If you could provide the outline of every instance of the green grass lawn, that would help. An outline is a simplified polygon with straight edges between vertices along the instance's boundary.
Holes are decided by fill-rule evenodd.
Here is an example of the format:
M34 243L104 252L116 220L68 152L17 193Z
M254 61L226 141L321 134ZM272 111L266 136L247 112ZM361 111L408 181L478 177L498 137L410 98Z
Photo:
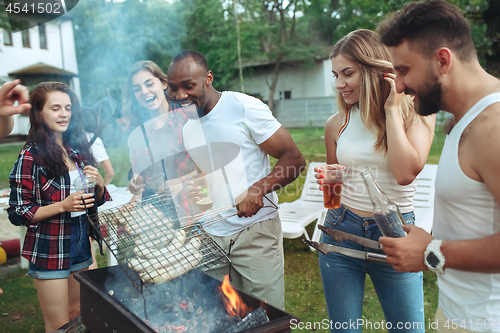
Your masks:
M285 303L286 311L296 316L303 322L318 323L327 318L326 308L318 262L318 253L310 251L300 239L284 239L285 259L285 282L286 294ZM32 278L26 276L26 271L19 269L0 277L0 287L4 289L4 294L0 296L0 333L31 332L44 332L43 320L39 306ZM326 154L324 143L324 128L308 128L301 130L290 130L292 137L304 155L308 163L312 161L326 161ZM367 276L363 312L363 319L374 323L381 323L384 317L371 281ZM115 176L113 183L118 186L126 186L129 166L126 148L111 148L108 152L115 171ZM437 307L438 291L435 274L431 272L424 272L424 278L425 316L427 321L432 318ZM8 175L17 157L22 145L0 147L0 188L8 187ZM300 195L300 190L305 178L305 171L301 176L285 188L278 192L280 202L289 202L297 199ZM427 163L438 163L445 136L438 129ZM329 332L324 329L319 328L314 330L294 330L294 332ZM106 266L105 257L98 255L99 267ZM308 225L308 231L311 236L315 223ZM363 332L388 332L380 329L372 329ZM339 300L340 307L345 300Z

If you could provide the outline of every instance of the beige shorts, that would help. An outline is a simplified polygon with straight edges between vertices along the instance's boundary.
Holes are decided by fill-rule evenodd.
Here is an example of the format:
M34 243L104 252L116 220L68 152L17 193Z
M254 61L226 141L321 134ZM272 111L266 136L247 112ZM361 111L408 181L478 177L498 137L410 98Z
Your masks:
M235 288L266 302L280 309L284 309L284 262L283 241L280 217L276 216L277 217L256 223L245 229L233 235L222 237L210 235L227 254L228 254L231 240L235 243L231 247L229 257L232 263L231 277L232 277L231 285ZM222 281L225 275L229 273L228 265L223 265L207 272L207 274L217 279Z
M458 327L461 323L456 321L456 325L452 325L455 324L450 320L447 319L440 308L438 307L437 312L436 310L435 319L434 321L437 325L437 329L434 331L437 333L480 333L478 332L465 329L462 327ZM445 325L447 326L449 327L445 327Z

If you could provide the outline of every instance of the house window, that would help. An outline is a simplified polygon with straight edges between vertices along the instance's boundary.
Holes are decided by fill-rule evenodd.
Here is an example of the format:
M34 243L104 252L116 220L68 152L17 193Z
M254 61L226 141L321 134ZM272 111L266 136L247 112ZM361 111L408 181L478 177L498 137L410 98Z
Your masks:
M4 30L3 31L3 35L4 45L7 46L13 46L12 37L12 32Z
M291 99L291 91L280 91L279 94L280 100L283 99Z
M41 49L47 49L47 42L46 29L45 25L42 24L38 26L39 30L40 50Z
M29 30L25 30L21 32L22 36L22 41L23 47L28 48L30 48L30 39Z

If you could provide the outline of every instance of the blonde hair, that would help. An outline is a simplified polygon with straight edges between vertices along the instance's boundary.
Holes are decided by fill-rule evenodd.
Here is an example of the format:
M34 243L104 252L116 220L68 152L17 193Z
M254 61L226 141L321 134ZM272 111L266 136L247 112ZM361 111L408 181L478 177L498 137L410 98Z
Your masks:
M390 93L391 87L383 78L383 73L394 73L389 51L384 45L379 42L379 37L376 32L364 29L360 29L350 33L337 42L332 49L330 59L342 55L348 59L359 64L361 71L361 76L359 106L361 116L364 126L376 134L376 140L374 145L375 151L387 153L387 139L386 126L385 103ZM401 101L400 110L405 132L410 128L414 121L421 121L425 123L429 130L431 136L433 135L429 120L416 114L411 97L404 95ZM347 104L341 95L340 91L337 91L337 101L340 112L345 113L351 109L352 105Z

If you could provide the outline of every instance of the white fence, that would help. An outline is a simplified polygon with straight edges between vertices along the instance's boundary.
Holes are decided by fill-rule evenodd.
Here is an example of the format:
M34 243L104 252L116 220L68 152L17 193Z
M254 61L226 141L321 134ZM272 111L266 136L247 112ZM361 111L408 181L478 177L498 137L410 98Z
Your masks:
M338 109L335 97L325 97L321 98L296 99L276 100L274 102L274 109L273 114L284 127L289 128L303 128L309 125L309 124L314 127L324 127L327 119L332 115L338 112ZM451 114L443 111L439 111L436 120L436 126L443 126L452 116Z
M324 97L322 98L297 99L275 100L273 113L280 123L287 128L303 128L310 124L315 127L324 127L327 119L333 114L338 112L338 110L335 97Z

